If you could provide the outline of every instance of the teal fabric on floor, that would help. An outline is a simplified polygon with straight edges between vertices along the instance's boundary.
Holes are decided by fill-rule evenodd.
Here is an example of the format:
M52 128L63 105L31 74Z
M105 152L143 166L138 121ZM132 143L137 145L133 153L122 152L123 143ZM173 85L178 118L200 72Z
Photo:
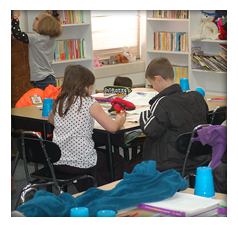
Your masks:
M156 170L156 161L145 161L135 166L135 167L131 174L124 173L124 179L116 185L114 189L106 191L95 188L90 188L83 194L75 198L71 195L67 193L64 193L58 196L45 191L37 191L33 199L18 207L18 211L29 217L66 217L70 216L70 209L74 207L87 207L89 210L89 216L96 216L97 211L102 210L113 210L116 212L121 209L138 205L144 203L160 201L169 197L173 196L175 192L185 190L188 186L188 181L182 178L179 172L172 169L162 172Z

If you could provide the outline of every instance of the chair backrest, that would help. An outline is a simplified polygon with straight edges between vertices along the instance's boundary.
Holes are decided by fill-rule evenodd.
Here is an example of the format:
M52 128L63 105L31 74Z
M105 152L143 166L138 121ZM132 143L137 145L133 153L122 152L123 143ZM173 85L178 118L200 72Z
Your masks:
M18 147L20 155L24 158L25 157L27 162L30 162L40 164L47 164L49 159L51 163L57 162L60 159L61 155L61 151L58 145L53 142L46 140L42 140L41 136L38 133L34 132L27 131L22 134L21 140L19 137L18 142Z
M219 125L226 120L227 114L226 116L227 112L227 106L217 106L214 110L209 112L208 115L208 123L214 125Z
M192 157L202 155L208 155L212 154L212 147L209 145L208 144L204 145L199 141L194 141L191 145L189 156ZM189 133L185 133L178 136L176 142L175 147L176 145L176 150L180 153L185 155L187 152L188 147L190 140L192 132L187 132ZM197 131L194 135L194 137L197 137Z
M192 156L207 155L211 155L212 153L212 147L209 145L205 145L204 147L200 141L197 141L193 142L193 140L197 135L198 128L199 129L203 127L211 126L211 124L202 124L195 127L192 132L179 135L176 141L176 144L175 144L177 151L181 153L186 154L184 161L182 173L182 177L184 177L185 173L187 160L189 156L194 157Z

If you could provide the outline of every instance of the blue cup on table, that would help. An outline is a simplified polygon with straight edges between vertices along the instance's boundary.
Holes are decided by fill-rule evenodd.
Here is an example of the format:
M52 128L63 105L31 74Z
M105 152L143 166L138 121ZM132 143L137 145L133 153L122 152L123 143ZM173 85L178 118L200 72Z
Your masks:
M213 180L212 168L207 166L202 166L204 167L198 167L196 171L195 188L194 187L195 191L194 194L200 196L211 198L211 197L215 197L214 181Z
M180 85L182 89L182 91L186 91L190 90L188 78L181 78L180 81Z
M88 208L84 207L74 207L76 208L71 208L70 213L70 217L89 217L89 212Z
M115 211L111 210L101 210L97 212L97 217L115 217L116 215Z
M43 106L42 117L48 117L51 110L52 110L53 106L53 99L51 98L45 98L43 102Z

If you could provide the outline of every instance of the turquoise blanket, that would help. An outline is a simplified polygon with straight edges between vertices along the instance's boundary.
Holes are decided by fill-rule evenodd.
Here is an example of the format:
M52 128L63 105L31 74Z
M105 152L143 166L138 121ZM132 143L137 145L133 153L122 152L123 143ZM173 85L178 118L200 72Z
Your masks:
M33 199L18 207L18 211L29 217L66 217L70 216L70 209L74 207L79 207L81 206L89 208L89 215L95 217L98 210L113 210L116 212L120 209L131 207L144 203L160 201L169 197L173 196L175 192L185 190L188 186L188 181L182 178L178 172L172 169L162 172L156 170L156 161L144 161L136 166L135 167L131 174L124 173L124 179L116 185L114 189L106 191L95 188L90 188L83 194L75 198L71 195L67 193L63 193L58 196L52 193L41 190L37 191Z

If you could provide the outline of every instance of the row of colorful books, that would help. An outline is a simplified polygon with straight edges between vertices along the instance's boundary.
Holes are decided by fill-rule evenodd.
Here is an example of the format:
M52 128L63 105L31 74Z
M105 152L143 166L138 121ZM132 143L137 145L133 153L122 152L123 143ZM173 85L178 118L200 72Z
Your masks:
M184 32L171 32L157 31L159 32L154 32L154 50L177 51L188 52L188 33Z
M63 83L63 79L65 78L56 78L56 85L57 87L61 87Z
M224 51L225 52L219 52L218 55L221 56L227 63L227 44L219 44L220 46Z
M227 62L220 54L216 56L208 56L198 55L195 53L191 54L191 56L192 61L197 65L194 65L192 68L195 69L200 67L193 67L195 66L199 66L203 69L210 71L226 72L227 70Z
M86 58L85 47L85 40L83 39L72 39L70 40L64 40L56 41L56 47L54 55L54 59L55 61L68 60L73 59Z
M153 18L163 18L180 19L188 19L188 12L190 11L186 10L153 10Z
M59 10L59 17L61 24L73 24L84 23L84 15L83 10Z
M180 79L183 78L188 78L188 67L183 67L173 66L174 74L174 82L180 84Z

